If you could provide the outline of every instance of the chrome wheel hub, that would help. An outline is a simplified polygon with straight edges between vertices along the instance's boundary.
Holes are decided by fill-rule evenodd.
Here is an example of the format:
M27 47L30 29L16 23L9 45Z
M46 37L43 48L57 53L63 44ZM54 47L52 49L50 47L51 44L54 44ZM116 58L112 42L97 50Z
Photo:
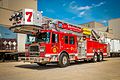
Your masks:
M100 53L100 61L102 61L102 55Z
M64 56L62 62L64 65L67 64L67 58L68 57Z
M95 63L97 60L97 55L95 55L94 57Z

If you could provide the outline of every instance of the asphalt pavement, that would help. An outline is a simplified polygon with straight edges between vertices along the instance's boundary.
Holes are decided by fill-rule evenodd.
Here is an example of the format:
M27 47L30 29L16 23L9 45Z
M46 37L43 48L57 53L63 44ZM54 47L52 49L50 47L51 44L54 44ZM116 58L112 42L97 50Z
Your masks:
M44 67L36 65L38 64L34 64L19 62L6 62L0 63L0 80L120 80L120 57L116 57L118 58L105 58L105 60L101 62L93 63L88 63L82 62L82 61L77 64L78 63L73 63L69 66L64 68L60 68L55 64L49 64L46 66Z

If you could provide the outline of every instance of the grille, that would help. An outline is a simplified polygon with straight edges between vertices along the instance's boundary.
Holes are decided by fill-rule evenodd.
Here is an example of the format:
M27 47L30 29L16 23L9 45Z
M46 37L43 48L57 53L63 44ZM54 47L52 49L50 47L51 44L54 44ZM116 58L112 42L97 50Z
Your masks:
M29 52L39 52L39 46L30 46L29 50L31 51Z
M35 57L39 56L39 46L35 45L36 46L30 46L29 49L30 53L30 57Z

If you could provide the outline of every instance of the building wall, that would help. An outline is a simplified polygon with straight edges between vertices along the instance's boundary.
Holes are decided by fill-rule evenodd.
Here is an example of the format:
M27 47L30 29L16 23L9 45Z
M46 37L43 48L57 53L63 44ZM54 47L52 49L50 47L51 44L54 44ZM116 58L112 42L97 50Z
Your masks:
M79 24L84 27L96 29L94 28L100 28L104 27L104 25L100 23L96 22L87 22L89 23Z
M109 20L108 25L109 23L109 32L113 34L114 39L120 39L120 18L115 19Z
M96 22L95 23L95 28L100 28L105 27L103 24Z
M83 24L81 24L81 26L89 28L91 28L100 32L104 32L105 34L106 36L107 34L107 38L114 39L120 39L120 18L117 19L113 19L108 21L108 25L110 26L106 27L102 24L97 22L91 22ZM108 27L108 32L106 32L107 30Z
M10 24L11 26L11 22L9 20L10 17L13 13L14 12L10 10L13 10L18 11L18 10L26 8L29 8L37 10L37 0L0 0L0 24L6 25L8 28ZM2 6L2 8L11 9L9 10L1 9Z
M87 22L89 23L80 24L81 26L89 28L94 28L95 26L95 22Z
M10 16L15 12L13 11L17 11L21 9L28 8L32 9L37 10L37 0L0 0L0 24L1 24L8 28L10 27L12 23L9 21ZM25 50L25 44L26 34L21 34L17 33L17 37L18 47L17 45L18 49L19 52L24 52Z

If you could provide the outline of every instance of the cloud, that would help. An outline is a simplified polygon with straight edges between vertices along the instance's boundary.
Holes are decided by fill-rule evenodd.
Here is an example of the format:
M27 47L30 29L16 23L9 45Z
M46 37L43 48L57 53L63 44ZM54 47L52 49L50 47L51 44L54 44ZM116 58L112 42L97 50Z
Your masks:
M74 1L70 2L70 5L77 4L75 3L77 2Z
M88 5L84 6L80 6L76 3L78 2L72 1L71 3L70 1L69 8L73 10L74 13L75 11L78 15L78 17L83 17L81 16L85 15L85 13L89 10L93 8L96 8L102 6L104 3L105 5L105 2L101 2L97 4Z
M85 6L81 7L78 7L77 10L88 10L92 7L90 6Z
M79 13L78 17L82 17L85 13L85 11L83 11Z
M95 7L99 7L103 5L104 3L105 5L105 2L101 2L97 4L93 4L90 6L86 5L88 6L78 6L78 5L75 1L71 1L73 2L70 2L69 6L71 9L80 10L87 10L91 9Z
M101 22L103 23L107 23L107 20L102 20Z
M73 2L70 2L69 7L72 9L76 9L78 7L75 1L71 1Z
M105 2L101 2L98 4L92 4L93 7L98 7L103 5L104 3L105 5Z
M76 17L73 16L71 19L75 19Z
M56 12L52 9L47 9L46 11L50 13L54 13Z

